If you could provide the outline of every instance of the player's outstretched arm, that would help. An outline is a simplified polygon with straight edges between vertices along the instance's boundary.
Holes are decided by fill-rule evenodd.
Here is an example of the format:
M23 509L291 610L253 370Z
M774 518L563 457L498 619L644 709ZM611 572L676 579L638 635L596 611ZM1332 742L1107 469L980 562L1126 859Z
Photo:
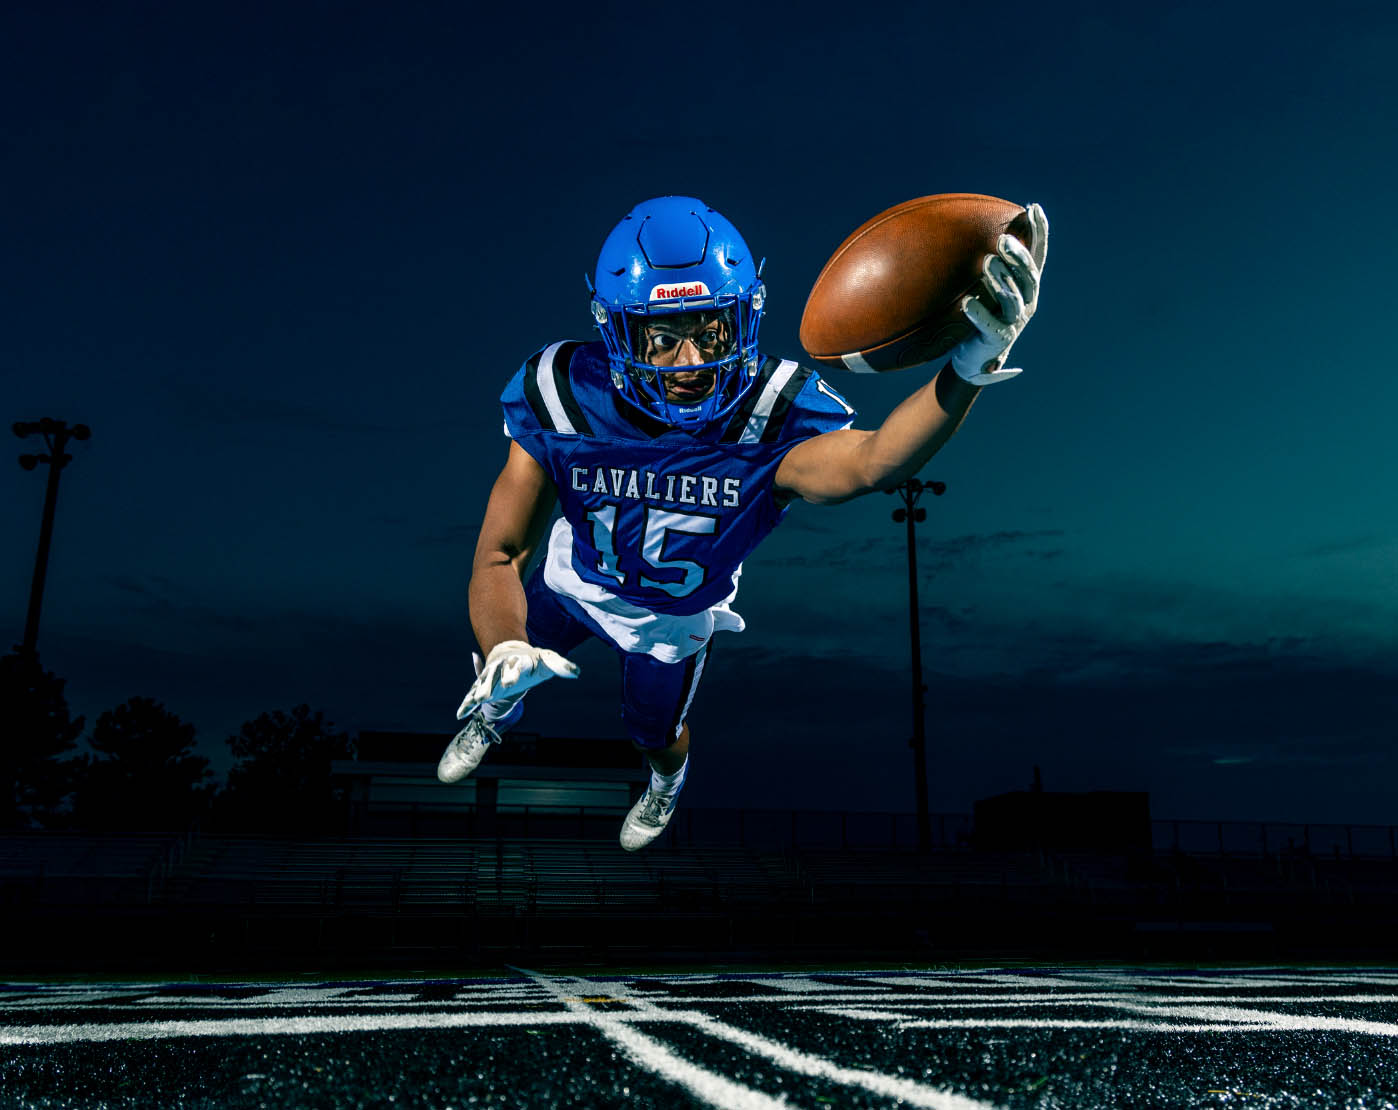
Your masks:
M517 443L511 443L507 461L492 489L479 533L469 588L469 606L472 626L483 653L488 654L501 641L526 641L525 625L526 611L523 577L529 562L544 533L556 499L555 487L544 468Z
M949 440L968 412L981 387L967 384L948 365L933 379L895 408L877 430L846 429L828 432L800 443L787 453L775 474L775 490L818 504L834 504L895 485L914 475Z
M1032 233L1029 248L1009 235L1002 236L996 254L987 256L984 266L985 281L997 300L995 312L974 298L967 298L961 309L976 331L951 352L950 359L935 378L902 402L875 431L849 429L827 433L798 444L786 455L775 476L776 491L817 503L836 503L877 490L888 489L915 475L954 434L982 387L1014 378L1021 371L1003 368L1007 353L1037 308L1039 284L1047 247L1048 223L1041 207L1032 204L1028 209Z

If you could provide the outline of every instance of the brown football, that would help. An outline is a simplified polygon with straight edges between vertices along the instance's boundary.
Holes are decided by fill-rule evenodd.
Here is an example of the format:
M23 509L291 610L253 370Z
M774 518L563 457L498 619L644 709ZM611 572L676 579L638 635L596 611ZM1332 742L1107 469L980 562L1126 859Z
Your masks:
M995 300L981 279L983 256L995 252L999 236L1006 231L1030 246L1031 229L1024 207L996 197L963 193L931 195L910 200L883 211L860 226L840 245L818 275L807 300L800 327L800 342L812 358L825 365L869 373L896 370L939 360L973 330L959 309L963 297L972 293L994 306Z

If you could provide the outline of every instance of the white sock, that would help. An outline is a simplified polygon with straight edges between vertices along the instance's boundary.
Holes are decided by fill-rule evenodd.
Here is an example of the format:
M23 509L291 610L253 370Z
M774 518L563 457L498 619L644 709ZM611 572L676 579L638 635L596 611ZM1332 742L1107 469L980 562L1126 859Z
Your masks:
M650 787L653 792L669 795L676 793L683 787L687 772L688 756L678 770L669 775L664 775L652 768Z
M481 714L486 723L494 727L503 723L504 727L509 727L516 723L522 715L522 696L517 699L505 701L485 702L481 707Z

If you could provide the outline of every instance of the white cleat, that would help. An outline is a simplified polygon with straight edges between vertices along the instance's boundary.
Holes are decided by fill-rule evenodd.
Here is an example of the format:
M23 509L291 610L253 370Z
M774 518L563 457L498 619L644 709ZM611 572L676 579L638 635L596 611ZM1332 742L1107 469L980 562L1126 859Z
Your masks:
M479 712L470 717L465 725L450 742L440 759L437 768L437 776L443 783L455 783L467 777L482 761L491 745L502 743L502 738Z
M676 807L679 791L669 795L657 793L649 785L627 815L620 832L620 843L622 848L628 851L635 851L646 846L659 836L668 823Z

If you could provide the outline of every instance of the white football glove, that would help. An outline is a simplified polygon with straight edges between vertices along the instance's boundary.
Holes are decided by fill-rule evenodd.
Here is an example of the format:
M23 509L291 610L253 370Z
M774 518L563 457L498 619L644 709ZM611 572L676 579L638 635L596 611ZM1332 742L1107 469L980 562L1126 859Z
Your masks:
M493 648L482 665L478 655L472 654L478 676L457 711L457 719L464 719L486 702L508 705L518 701L527 690L553 677L576 678L580 672L578 666L556 652L532 646L522 641L503 641Z
M983 387L1019 375L1021 369L1002 369L1011 347L1036 310L1040 278L1046 255L1048 232L1047 218L1039 204L1031 204L1027 210L1032 233L1029 248L1008 233L1000 236L995 254L987 255L983 263L985 282L998 301L999 315L972 295L962 300L962 312L978 332L953 349L950 357L955 372L968 383Z

